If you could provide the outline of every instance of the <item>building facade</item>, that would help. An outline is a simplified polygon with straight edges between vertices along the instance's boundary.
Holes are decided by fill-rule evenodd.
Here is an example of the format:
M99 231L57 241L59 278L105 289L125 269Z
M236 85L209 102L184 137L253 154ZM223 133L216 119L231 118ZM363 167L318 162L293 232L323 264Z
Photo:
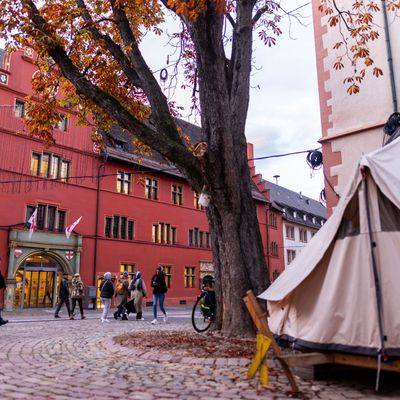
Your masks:
M274 245L276 254L282 254L283 268L287 268L299 253L303 251L314 235L323 225L326 220L326 208L319 202L301 194L290 190L273 183L267 181L266 186L269 192L270 207L270 215L276 215L276 217L272 217L272 221L280 219L279 227L282 234L282 240ZM271 228L274 226L270 223Z
M378 12L374 14L374 27L379 35L378 40L370 41L368 47L374 65L382 70L383 75L377 78L371 73L372 67L366 74L360 86L360 93L351 95L347 93L348 83L344 83L345 78L351 73L352 67L350 63L345 65L346 56L343 45L335 48L335 44L343 40L339 28L329 26L329 16L324 15L319 9L321 0L313 0L313 14L320 103L322 130L321 142L324 160L324 171L327 181L325 185L328 213L332 213L332 208L336 205L345 188L348 178L356 167L361 155L381 147L385 140L383 126L393 112L398 112L397 98L400 90L400 53L398 43L400 32L400 19L395 16L395 12L387 12L385 17L384 2L377 2L380 8ZM343 10L352 10L354 1L344 0L336 3ZM344 69L334 68L336 62L345 64ZM359 59L358 66L363 63L365 59ZM344 35L348 31L343 27Z
M147 285L157 266L163 265L167 278L169 304L183 304L196 298L202 276L213 273L213 262L208 225L204 209L199 206L198 196L175 169L155 157L137 157L132 154L130 141L120 129L114 128L107 137L106 150L100 152L90 139L90 128L76 125L76 116L60 108L61 121L54 129L55 144L45 149L40 140L30 136L24 127L25 97L31 94L31 79L37 69L31 52L27 49L10 54L0 53L0 132L0 244L1 270L7 281L6 309L55 306L56 289L63 272L71 274L79 272L93 299L88 307L95 307L98 283L107 270L115 276L126 270L131 274L141 270ZM267 249L266 212L268 201L254 184L253 196L256 203L263 243ZM37 213L36 229L30 235L28 222L35 209ZM80 217L83 217L68 239L64 229ZM195 134L196 127L181 122L183 131Z

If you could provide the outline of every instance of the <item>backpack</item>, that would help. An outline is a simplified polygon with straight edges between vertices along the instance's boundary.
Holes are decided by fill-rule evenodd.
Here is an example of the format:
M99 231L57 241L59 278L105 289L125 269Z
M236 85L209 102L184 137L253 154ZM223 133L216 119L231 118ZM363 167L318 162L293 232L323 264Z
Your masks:
M117 294L121 295L125 294L125 287L122 281L120 283L119 281L116 287L116 290Z

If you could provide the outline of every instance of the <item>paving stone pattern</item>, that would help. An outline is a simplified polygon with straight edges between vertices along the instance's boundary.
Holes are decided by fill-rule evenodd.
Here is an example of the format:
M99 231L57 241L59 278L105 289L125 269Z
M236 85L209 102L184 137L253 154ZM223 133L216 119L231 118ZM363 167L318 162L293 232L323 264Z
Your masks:
M156 352L151 349L128 349L114 343L113 337L126 332L159 330L161 336L164 330L176 330L191 329L189 321L154 325L147 321L113 321L102 324L98 317L81 320L53 319L10 323L0 327L0 399L129 399L136 400L171 399L185 400L196 399L220 399L224 400L253 399L288 399L289 386L285 376L273 360L269 360L271 390L259 389L256 379L249 381L245 379L249 361L245 359L202 358L186 357L177 353ZM375 399L400 398L400 389L381 394L374 394L373 382L358 384L342 384L335 382L308 381L296 378L306 399Z

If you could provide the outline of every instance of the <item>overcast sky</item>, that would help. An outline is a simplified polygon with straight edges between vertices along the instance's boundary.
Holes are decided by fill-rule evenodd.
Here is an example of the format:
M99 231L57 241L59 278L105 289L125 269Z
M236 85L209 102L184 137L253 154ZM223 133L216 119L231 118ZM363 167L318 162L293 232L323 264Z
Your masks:
M317 141L321 136L314 42L311 12L311 4L302 9L304 27L293 20L290 26L287 18L282 22L281 29L285 32L277 39L277 45L273 47L265 47L254 34L254 61L256 68L253 68L251 97L246 130L248 142L254 143L255 157L259 157L317 148L321 147ZM323 186L322 170L312 172L306 163L306 154L256 161L256 171L262 174L263 178L275 183L274 175L279 175L278 184L318 200ZM154 71L166 66L167 54L172 50L163 44L163 38L147 38L141 47ZM186 109L182 114L189 114L187 97L191 92L181 93L177 91L173 99L182 105L186 105ZM305 4L307 0L282 0L287 9L293 9ZM192 118L188 121L195 123L200 123Z

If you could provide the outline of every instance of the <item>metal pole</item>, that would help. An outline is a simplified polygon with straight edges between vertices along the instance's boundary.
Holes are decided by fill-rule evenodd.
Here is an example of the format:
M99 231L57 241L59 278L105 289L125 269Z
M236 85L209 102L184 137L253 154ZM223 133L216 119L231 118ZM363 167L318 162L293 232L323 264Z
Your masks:
M99 216L100 197L100 193L101 193L100 189L101 177L100 170L105 168L105 164L104 163L100 165L99 165L98 169L97 178L97 190L96 199L95 232L94 254L94 256L93 261L94 259L93 266L93 284L96 288L97 286L96 278L97 264L97 260L98 238Z
M386 5L386 0L382 0L382 5L384 20L384 28L386 39L387 58L389 69L391 89L393 106L393 111L396 112L398 111L397 93L396 92L395 77L394 73L392 53L391 46L389 28L388 19Z

